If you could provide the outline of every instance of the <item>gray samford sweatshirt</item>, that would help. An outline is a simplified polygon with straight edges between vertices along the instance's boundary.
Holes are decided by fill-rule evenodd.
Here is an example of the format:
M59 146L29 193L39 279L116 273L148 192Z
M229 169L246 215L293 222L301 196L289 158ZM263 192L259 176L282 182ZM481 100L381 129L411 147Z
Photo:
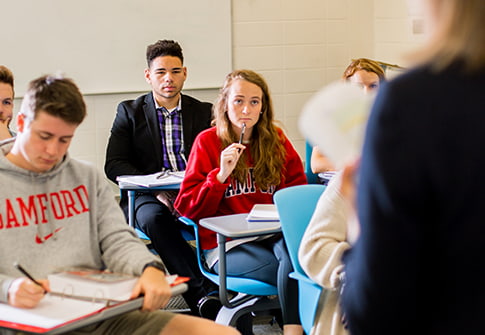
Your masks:
M156 259L139 240L133 230L127 225L122 212L105 178L93 166L66 156L63 161L50 171L45 173L36 173L19 168L6 159L5 155L11 148L14 141L5 141L0 144L0 302L7 302L7 290L13 279L24 276L13 267L14 262L18 262L39 279L44 278L49 274L63 268L75 266L82 266L100 269L106 267L112 271L140 275L145 264Z

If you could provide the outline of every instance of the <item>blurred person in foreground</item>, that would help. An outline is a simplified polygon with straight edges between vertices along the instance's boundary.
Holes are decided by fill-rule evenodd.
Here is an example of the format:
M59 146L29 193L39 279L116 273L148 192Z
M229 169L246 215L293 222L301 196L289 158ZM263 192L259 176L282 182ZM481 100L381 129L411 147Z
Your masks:
M342 80L346 82L361 88L365 94L375 94L380 86L386 79L384 70L379 63L373 60L365 58L359 58L352 61L345 70L342 75ZM327 156L320 152L318 147L314 146L312 151L311 160L311 168L313 173L317 173L320 183L327 184L328 182L335 173L335 165L329 160Z
M417 59L419 63L407 73L381 86L369 118L361 161L357 199L358 216L361 227L360 235L345 261L347 280L343 295L343 308L347 318L351 334L475 334L484 333L483 317L485 313L484 275L485 233L485 157L483 153L485 114L485 2L481 0L426 0L426 17L430 30L429 40Z

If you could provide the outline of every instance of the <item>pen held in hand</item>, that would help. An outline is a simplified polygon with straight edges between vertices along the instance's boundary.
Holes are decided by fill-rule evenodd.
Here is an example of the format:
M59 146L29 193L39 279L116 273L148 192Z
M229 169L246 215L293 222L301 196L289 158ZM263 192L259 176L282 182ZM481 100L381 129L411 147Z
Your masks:
M246 125L244 122L242 125L240 137L239 142L239 144L242 144L243 142L244 135L245 133Z
M244 122L242 125L239 141L238 143L241 144L243 143L244 134L245 134L246 125ZM242 149L238 149L238 154L241 150Z
M16 261L14 264L15 269L16 268L23 274L33 282L37 285L43 288L44 289L44 293L48 293L47 292L42 284L38 281L28 272L18 263Z

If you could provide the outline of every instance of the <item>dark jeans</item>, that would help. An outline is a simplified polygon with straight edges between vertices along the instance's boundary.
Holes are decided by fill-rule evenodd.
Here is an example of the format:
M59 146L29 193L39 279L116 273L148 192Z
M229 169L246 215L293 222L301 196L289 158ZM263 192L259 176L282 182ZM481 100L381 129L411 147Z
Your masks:
M233 248L226 254L227 263L226 264L228 275L256 279L277 286L284 324L300 324L298 305L298 286L297 281L288 276L293 270L285 242L281 235L277 235L277 238L246 243ZM213 265L213 270L218 274L218 261Z
M199 269L195 253L182 235L182 231L188 229L185 225L176 219L170 212L167 207L160 202L152 194L146 193L142 193L136 195L135 202L135 215L137 227L143 231L150 239L153 247L160 257L170 273L192 278L188 283L189 288L187 292L183 294L184 299L187 303L193 313L198 315L197 303L203 297L207 295L207 291L204 285L211 285L207 279L203 276Z

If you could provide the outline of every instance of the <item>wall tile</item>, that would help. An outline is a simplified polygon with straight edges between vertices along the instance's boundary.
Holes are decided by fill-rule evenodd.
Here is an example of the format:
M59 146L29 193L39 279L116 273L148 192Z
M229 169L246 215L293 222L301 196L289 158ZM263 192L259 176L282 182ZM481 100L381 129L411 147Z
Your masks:
M293 46L287 46L285 49L285 53L286 57L285 62L285 68L290 69L299 69L318 68L322 67L325 63L325 47L322 45L297 45Z
M340 0L338 1L326 1L326 18L329 19L345 19L348 17L349 7L349 1L351 0Z
M320 88L323 84L324 80L324 69L303 69L301 70L291 70L285 71L285 91L287 94L292 93L296 93L313 92Z
M410 32L410 27L408 24L409 21L405 19L377 19L375 25L375 40L381 42L395 42L399 41L402 42L406 42L409 40Z
M350 46L346 43L342 43L338 44L329 44L327 47L327 63L328 67L340 67L345 68L349 63L352 57L350 54Z
M288 45L311 44L323 44L325 41L325 21L322 19L320 20L289 21L285 21L285 44Z
M270 22L253 22L235 23L233 26L233 46L237 47L246 46L261 46L284 45L284 22L272 21Z
M327 39L326 37L326 42L330 44L337 44L345 42L350 40L350 31L349 24L348 20L344 19L336 20L332 19L327 21L325 25L326 33Z
M283 0L232 0L232 10L233 22L260 21L276 20L282 18L283 10Z
M285 96L285 100L286 116L291 117L298 117L307 101L311 98L314 93L312 92L309 92L305 93L298 93L288 94Z
M256 71L263 70L275 70L284 68L284 46L271 46L253 47L247 46L249 47L236 47L234 51L234 69L248 68Z
M408 9L406 0L374 0L375 16L377 18L400 18L408 15Z
M258 71L259 74L264 78L267 83L269 87L269 89L272 95L279 94L284 94L286 93L285 88L285 80L284 71L282 70L272 70L270 71L264 70L262 71Z
M283 3L283 12L286 18L290 20L308 20L319 19L325 17L326 10L325 1L319 0L310 0L300 1L285 0Z

